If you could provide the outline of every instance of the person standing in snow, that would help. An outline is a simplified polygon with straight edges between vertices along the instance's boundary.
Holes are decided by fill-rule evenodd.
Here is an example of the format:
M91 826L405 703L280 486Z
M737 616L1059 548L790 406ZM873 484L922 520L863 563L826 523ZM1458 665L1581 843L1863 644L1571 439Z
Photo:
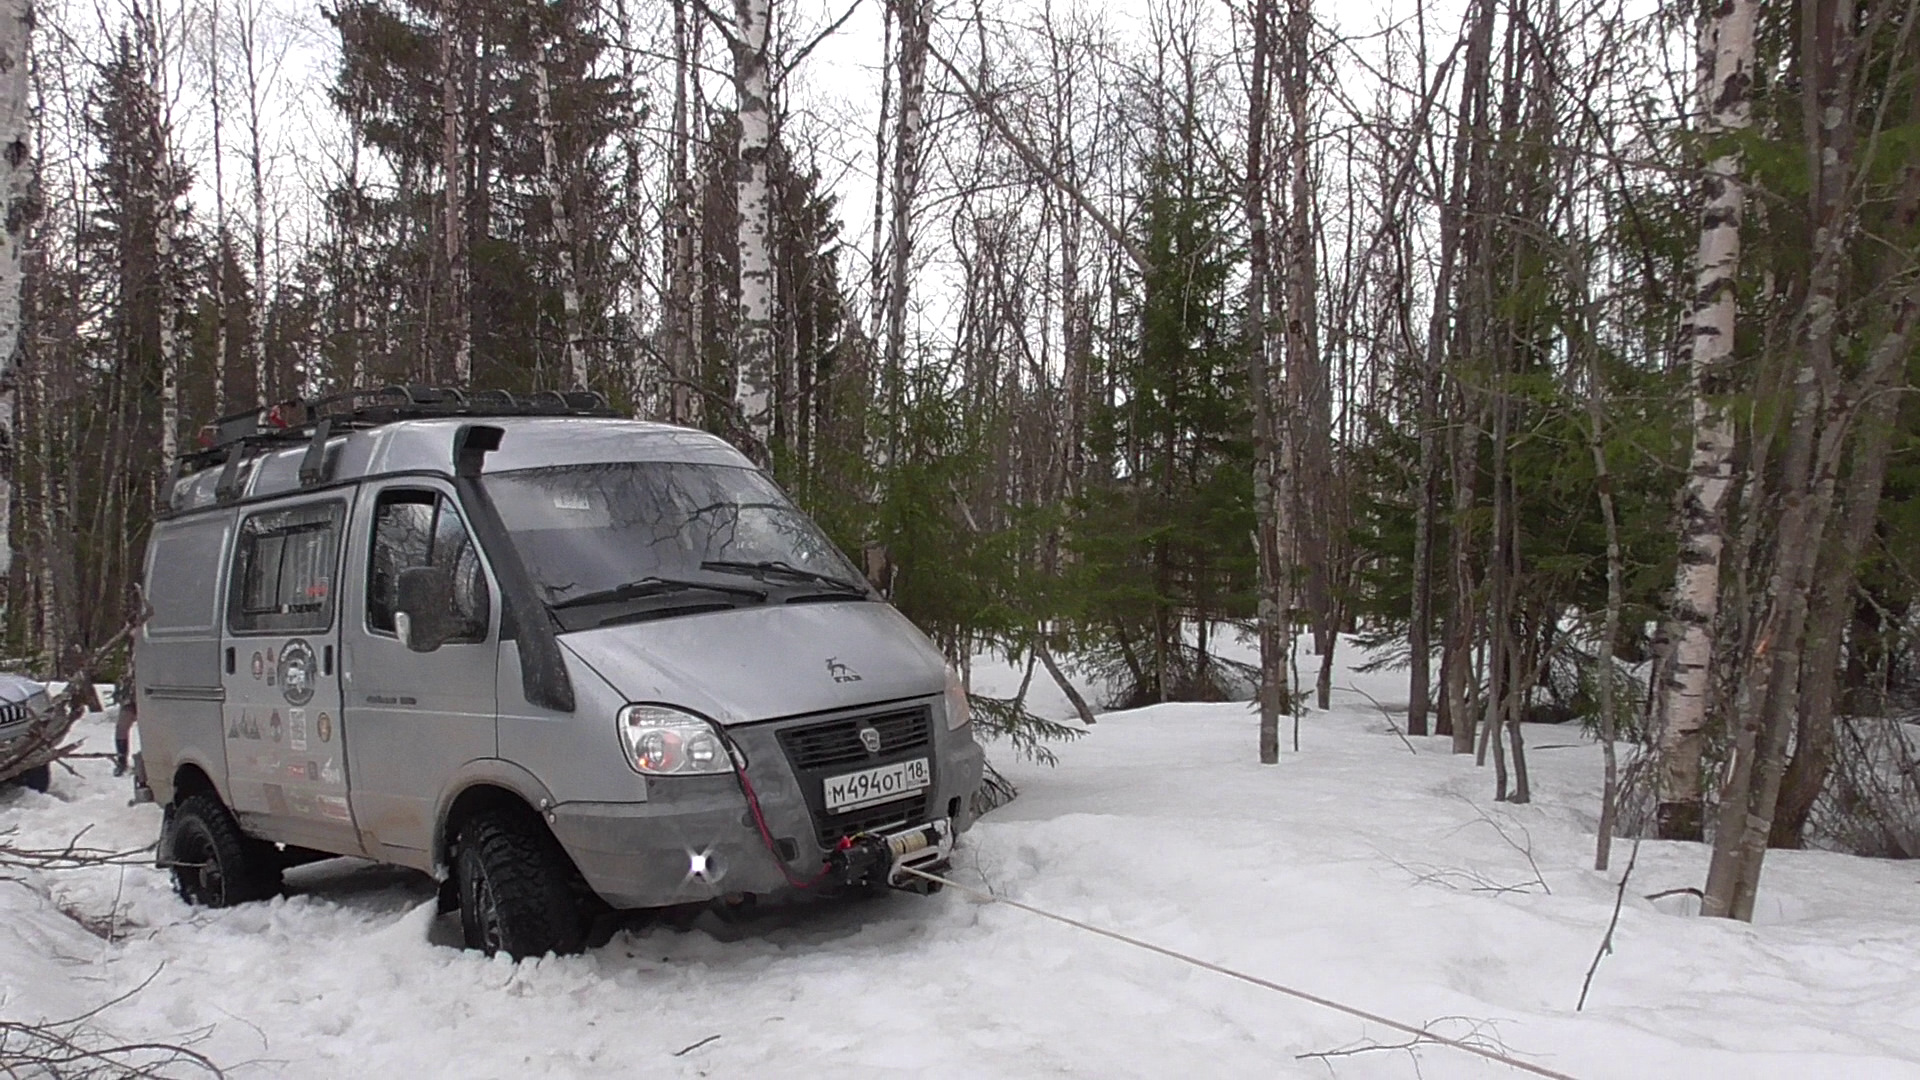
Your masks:
M127 672L115 689L114 699L118 709L115 732L114 777L120 777L127 773L131 729L137 721L137 694L134 674L130 660Z

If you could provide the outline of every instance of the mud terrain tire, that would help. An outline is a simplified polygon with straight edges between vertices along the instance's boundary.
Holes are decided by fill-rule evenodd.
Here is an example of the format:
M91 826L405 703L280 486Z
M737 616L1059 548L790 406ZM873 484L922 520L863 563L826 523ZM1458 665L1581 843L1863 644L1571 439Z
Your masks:
M503 952L518 960L553 953L564 955L582 950L586 929L574 888L576 870L549 832L532 815L488 810L470 819L460 828L454 865L465 945L492 955Z
M39 793L45 793L49 790L51 777L51 767L47 763L37 767L23 771L13 778L13 782Z
M187 797L173 809L166 823L175 889L182 899L194 905L219 908L266 898L279 892L283 872L276 851L269 844L247 837L226 807L214 795L202 793Z

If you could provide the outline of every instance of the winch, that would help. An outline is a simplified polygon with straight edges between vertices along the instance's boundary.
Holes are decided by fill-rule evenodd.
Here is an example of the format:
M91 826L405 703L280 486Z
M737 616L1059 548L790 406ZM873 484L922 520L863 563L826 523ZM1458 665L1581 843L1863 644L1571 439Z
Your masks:
M841 839L828 857L828 871L833 879L845 885L880 884L913 892L928 893L938 891L939 885L903 871L904 867L930 869L942 865L951 857L953 837L950 819L940 820L888 834L858 834Z

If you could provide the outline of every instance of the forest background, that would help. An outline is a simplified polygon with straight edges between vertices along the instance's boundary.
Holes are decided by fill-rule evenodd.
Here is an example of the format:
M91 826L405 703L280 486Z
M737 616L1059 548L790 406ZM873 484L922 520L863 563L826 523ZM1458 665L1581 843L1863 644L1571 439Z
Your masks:
M1616 832L1715 842L1707 912L1747 917L1768 844L1920 855L1915 660L1920 415L1911 399L1920 267L1920 2L1907 0L1626 4L1620 0L1484 0L1333 12L1307 0L995 5L876 0L817 10L760 0L339 0L314 11L260 0L12 0L0 14L7 206L0 340L10 342L5 653L58 676L137 612L138 565L165 480L211 418L288 399L400 382L597 391L634 415L713 429L761 462L956 660L991 650L1049 674L1065 663L1101 673L1116 705L1257 696L1265 759L1279 754L1284 715L1325 706L1340 633L1393 643L1412 676L1403 727L1492 762L1497 798L1527 800L1526 721L1579 719L1610 749L1597 863ZM985 702L987 718L1034 752L1050 729L1013 702ZM1260 640L1259 665L1228 662L1216 643L1239 627ZM1292 670L1294 637L1310 637L1319 670Z

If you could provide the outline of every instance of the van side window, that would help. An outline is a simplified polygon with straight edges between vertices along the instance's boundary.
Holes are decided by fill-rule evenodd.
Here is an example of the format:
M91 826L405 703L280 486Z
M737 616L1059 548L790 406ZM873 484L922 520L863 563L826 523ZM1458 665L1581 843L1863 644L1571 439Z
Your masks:
M440 567L451 574L458 632L447 640L451 643L472 643L486 641L490 612L490 595L479 554L453 504L444 494L417 490L390 490L380 493L374 514L367 601L368 630L393 635L399 575L406 569L424 566Z
M229 590L229 626L236 632L310 633L328 630L332 622L334 578L343 508L340 502L327 502L250 515L242 522L233 560Z

